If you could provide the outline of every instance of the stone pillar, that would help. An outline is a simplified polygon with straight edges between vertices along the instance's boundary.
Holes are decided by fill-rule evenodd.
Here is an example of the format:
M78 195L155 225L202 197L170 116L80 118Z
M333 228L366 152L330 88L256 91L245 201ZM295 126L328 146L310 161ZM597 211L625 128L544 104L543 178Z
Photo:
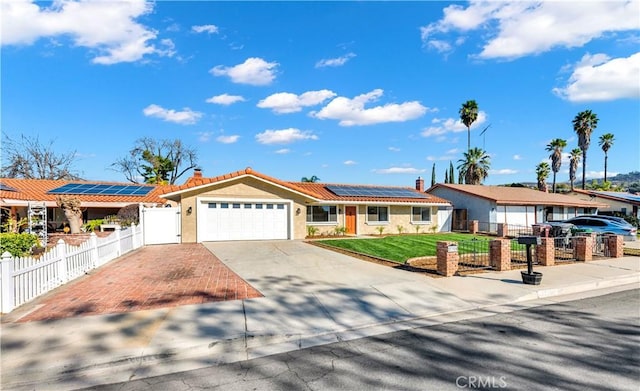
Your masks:
M445 241L437 241L437 273L449 277L455 275L458 269L458 255L457 242Z
M579 236L573 237L574 253L574 258L578 261L592 261L593 245L593 239L590 234L587 236Z
M537 224L533 224L532 227L532 235L535 236L542 236L541 233L541 226Z
M511 241L508 239L498 239L490 241L490 255L489 253L490 264L495 270L500 271L506 271L511 270Z
M507 228L506 224L502 223L498 223L497 226L497 237L502 238L506 237L507 235Z
M479 229L479 223L477 220L473 220L468 222L468 229L471 234L477 234L477 233Z
M538 261L541 266L553 266L555 263L555 251L554 238L542 237L541 240L541 244L536 246L536 256Z
M623 237L620 235L606 235L604 238L605 242L604 244L606 249L608 250L608 257L618 258L623 257L623 252L624 248L623 241Z

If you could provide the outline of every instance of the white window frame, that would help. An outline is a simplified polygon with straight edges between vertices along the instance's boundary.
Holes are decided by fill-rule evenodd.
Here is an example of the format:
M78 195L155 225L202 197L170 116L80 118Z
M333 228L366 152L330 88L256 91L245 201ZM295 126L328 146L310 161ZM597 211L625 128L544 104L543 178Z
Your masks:
M412 206L411 209L411 223L415 225L427 225L431 224L433 220L432 219L433 211L432 206ZM414 213L413 209L416 208L429 209L429 220L414 220Z
M391 216L391 209L390 205L366 205L365 208L365 221L367 225L388 225L390 224ZM368 211L369 207L384 208L388 209L387 210L387 221L370 221L369 218L369 213ZM378 217L379 215L379 209L378 211Z
M328 225L326 226L338 225L339 219L339 208L337 204L325 204L323 205L307 205L307 212L305 217L306 225L316 226L317 225ZM331 207L335 208L335 212L336 220L334 221L308 221L307 218L309 215L308 211L314 207ZM312 218L314 213L311 213ZM331 214L329 211L329 217Z

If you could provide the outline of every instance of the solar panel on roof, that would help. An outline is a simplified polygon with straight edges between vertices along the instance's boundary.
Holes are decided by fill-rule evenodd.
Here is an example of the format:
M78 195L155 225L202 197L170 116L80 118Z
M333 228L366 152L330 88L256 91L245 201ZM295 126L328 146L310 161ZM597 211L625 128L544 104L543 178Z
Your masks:
M384 188L376 187L358 186L336 185L329 185L325 187L338 196L357 197L371 197L394 198L429 198L428 194L423 194L410 189L398 188Z
M97 184L86 184L70 183L48 191L49 194L63 194L86 195L116 195L139 196L143 196L149 193L153 188L153 186L137 185L119 185Z
M610 196L631 201L640 202L640 195L630 193L616 192L601 192L601 194L609 195Z
M0 190L4 191L8 191L17 192L18 190L10 186L6 185L2 183L0 183Z

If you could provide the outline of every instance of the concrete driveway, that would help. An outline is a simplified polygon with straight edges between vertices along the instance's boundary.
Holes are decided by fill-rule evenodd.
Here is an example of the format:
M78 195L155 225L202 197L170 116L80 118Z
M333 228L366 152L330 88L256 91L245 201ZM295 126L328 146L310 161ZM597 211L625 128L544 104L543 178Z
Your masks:
M244 301L248 320L247 329L259 334L262 330L314 330L318 332L335 330L337 324L346 328L361 327L455 309L466 309L469 305L448 292L435 288L430 277L395 269L361 260L300 241L261 241L257 242L212 242L203 244L234 272L263 294L264 298ZM278 317L261 315L278 312Z

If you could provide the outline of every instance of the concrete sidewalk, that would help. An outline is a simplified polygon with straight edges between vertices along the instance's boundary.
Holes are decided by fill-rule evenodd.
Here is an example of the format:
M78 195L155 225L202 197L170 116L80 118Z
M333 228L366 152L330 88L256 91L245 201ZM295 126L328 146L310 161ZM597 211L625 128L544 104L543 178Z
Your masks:
M297 349L394 331L489 315L564 300L566 294L595 295L597 290L633 289L640 286L640 256L547 267L535 267L544 275L540 286L522 285L519 271L481 273L463 277L432 278L366 262L298 242L287 241L264 245L257 254L255 244L244 247L236 243L215 243L207 246L230 267L266 297L118 314L80 317L50 321L2 324L2 389L74 389L200 368L214 364L234 362Z

